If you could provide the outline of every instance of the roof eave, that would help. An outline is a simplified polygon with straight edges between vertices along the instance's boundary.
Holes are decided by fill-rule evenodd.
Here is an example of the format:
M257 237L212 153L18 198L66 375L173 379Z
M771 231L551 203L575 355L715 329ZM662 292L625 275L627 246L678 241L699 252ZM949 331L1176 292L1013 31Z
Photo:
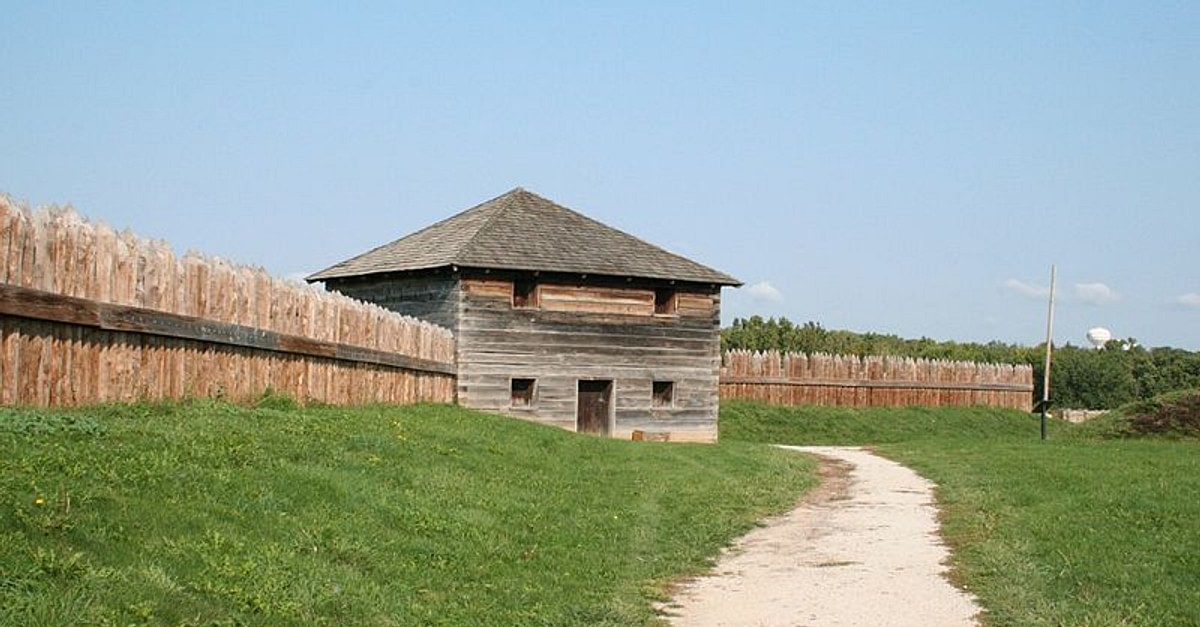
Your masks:
M320 271L304 278L306 282L310 283L335 279L345 279L387 274L424 271L459 267L455 264L449 263L441 263L427 265L408 267L382 268L365 271L350 271L334 272L332 268Z
M304 278L305 282L312 283L340 279L349 279L370 276L437 270L445 268L461 268L486 272L494 270L513 272L523 272L604 277L622 279L633 279L653 281L675 282L737 288L745 284L732 276L708 277L654 276L643 274L621 274L605 272L584 272L577 270L569 270L508 266L497 265L483 266L446 263L426 266L382 269L373 270L364 272L354 271L335 272L329 269L314 273Z
M433 265L379 269L367 271L336 271L331 268L314 273L304 278L306 282L311 283L337 279L347 279L379 275L437 270L445 268L456 268L470 269L484 272L494 270L513 272L523 272L604 277L622 279L630 278L642 280L675 282L736 288L744 286L743 282L731 276L714 271L718 276L709 277L655 276L644 274L623 274L604 272L584 272L577 270L568 270L498 265L481 266L477 265L463 265L452 263L444 263Z
M495 264L485 266L473 264L457 266L466 269L485 272L492 271L539 273L555 275L602 277L613 279L634 279L648 281L679 282L700 285L714 285L736 287L741 287L744 283L733 277L720 273L716 276L706 278L605 272L601 271L591 272L575 269L569 270Z

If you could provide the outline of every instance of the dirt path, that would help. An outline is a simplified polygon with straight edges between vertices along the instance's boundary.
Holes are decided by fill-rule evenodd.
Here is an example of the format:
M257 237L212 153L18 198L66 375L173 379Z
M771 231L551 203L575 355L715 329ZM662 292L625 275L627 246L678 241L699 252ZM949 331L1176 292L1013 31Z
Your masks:
M720 558L713 574L682 585L672 603L662 608L676 627L765 627L877 625L900 626L971 626L979 609L971 596L952 586L944 577L947 551L940 541L931 483L907 468L858 448L834 447L784 447L821 456L823 483L801 506L745 536Z

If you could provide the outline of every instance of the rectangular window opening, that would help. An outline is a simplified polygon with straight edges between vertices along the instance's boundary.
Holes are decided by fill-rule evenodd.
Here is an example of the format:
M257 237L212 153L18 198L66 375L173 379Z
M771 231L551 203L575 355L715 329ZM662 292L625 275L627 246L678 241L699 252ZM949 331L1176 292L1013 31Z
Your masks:
M537 285L535 281L531 280L522 280L518 279L513 282L513 289L512 304L514 308L535 308L538 306L537 297Z
M676 313L677 294L675 290L670 288L659 288L655 290L655 306L654 313L657 315L672 315Z
M535 379L523 378L513 378L511 381L511 405L514 407L528 407L533 404L535 383Z
M653 381L653 407L671 407L673 404L674 388L674 382L670 381Z

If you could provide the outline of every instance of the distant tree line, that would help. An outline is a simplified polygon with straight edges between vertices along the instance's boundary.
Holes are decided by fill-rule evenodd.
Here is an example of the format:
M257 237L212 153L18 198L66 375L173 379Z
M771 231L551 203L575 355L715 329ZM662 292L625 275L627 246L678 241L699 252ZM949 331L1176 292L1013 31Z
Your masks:
M1123 340L1112 340L1101 350L1070 345L1056 346L1051 371L1051 395L1053 406L1063 408L1111 409L1135 400L1147 400L1168 391L1200 388L1200 353L1169 347L1145 348L1130 338ZM796 324L785 318L753 316L747 319L737 319L721 332L721 349L777 350L787 352L840 354L861 356L874 355L1033 365L1035 385L1034 399L1041 400L1045 345L1027 346L997 342L985 343L938 341L929 338L907 339L895 335L826 329L816 322Z

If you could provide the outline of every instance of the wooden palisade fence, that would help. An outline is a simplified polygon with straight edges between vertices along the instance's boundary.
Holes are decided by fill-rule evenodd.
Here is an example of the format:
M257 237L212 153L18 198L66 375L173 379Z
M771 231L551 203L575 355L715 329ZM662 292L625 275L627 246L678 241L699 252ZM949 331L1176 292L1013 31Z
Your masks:
M731 351L724 354L720 377L720 392L722 399L748 399L783 405L906 406L951 406L981 405L1029 411L1032 405L1033 375L1031 366L887 357L867 357L769 352Z
M247 400L269 388L296 398L338 404L382 402L454 401L454 338L445 329L309 286L272 278L264 271L192 254L176 257L167 244L87 222L71 210L43 209L33 212L0 195L0 405L70 406L105 402L212 397Z

